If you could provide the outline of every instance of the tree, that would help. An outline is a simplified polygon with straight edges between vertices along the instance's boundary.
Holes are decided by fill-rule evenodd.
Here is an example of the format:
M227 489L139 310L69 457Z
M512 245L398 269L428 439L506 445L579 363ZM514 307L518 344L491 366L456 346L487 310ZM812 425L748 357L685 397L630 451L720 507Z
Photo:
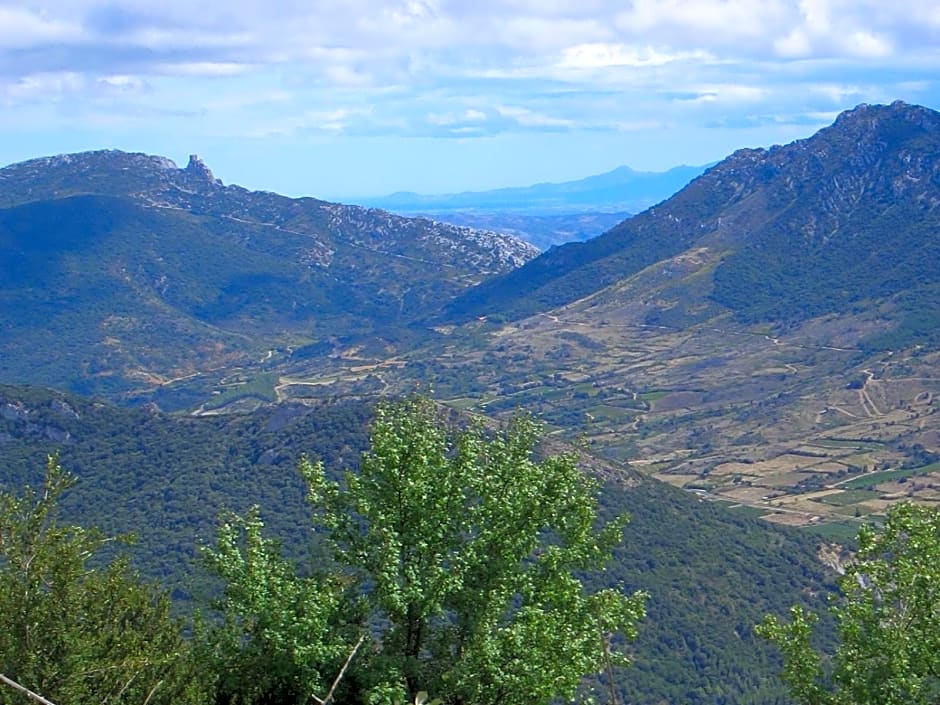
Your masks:
M608 663L625 664L624 651L608 648L610 634L620 635L617 645L634 636L636 624L644 614L644 594L611 589L588 593L578 575L602 568L622 538L626 517L597 526L597 484L583 474L570 455L533 460L533 452L541 427L529 418L519 418L493 435L476 423L460 431L446 425L432 401L419 398L379 407L371 435L371 448L363 457L359 474L347 473L343 485L328 481L321 465L305 460L300 464L319 523L328 530L335 555L364 586L379 649L361 676L373 700L413 699L422 690L453 704L535 704L572 696L583 677Z
M61 495L74 484L74 478L62 470L56 457L49 457L42 489L26 488L22 496L0 491L0 672L22 686L55 702L76 705L84 703L149 704L198 702L202 695L178 622L170 617L168 598L140 580L120 558L103 567L89 568L90 559L101 560L100 550L112 541L94 530L59 524L56 512ZM27 698L13 689L1 688L0 705L23 704Z
M215 546L204 548L205 561L211 572L224 581L223 591L215 606L221 617L220 621L201 625L196 638L201 662L207 665L206 674L213 682L216 702L244 704L261 703L305 704L317 693L325 693L333 676L350 649L358 623L345 601L356 602L347 595L348 587L335 576L319 574L299 578L295 566L281 557L280 545L262 535L263 525L256 507L244 517L230 516L221 524Z
M768 615L757 631L778 645L784 657L783 677L797 701L809 705L926 705L940 702L940 509L901 503L889 509L883 529L864 526L859 530L859 553L839 581L841 597L832 609L841 641L831 657L821 656L810 643L816 616L794 607L788 624Z

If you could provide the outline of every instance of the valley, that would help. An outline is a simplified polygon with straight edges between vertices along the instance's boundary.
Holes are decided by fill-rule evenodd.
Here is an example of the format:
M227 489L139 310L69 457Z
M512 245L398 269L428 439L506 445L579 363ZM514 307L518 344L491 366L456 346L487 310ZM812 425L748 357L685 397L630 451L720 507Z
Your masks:
M940 473L934 453L940 438L938 353L914 351L869 356L853 345L868 326L864 320L821 319L778 337L721 320L682 330L632 321L626 312L608 309L601 314L588 302L500 327L483 322L450 331L431 347L394 357L369 359L351 351L280 377L276 388L279 397L296 399L427 390L457 408L501 418L526 410L545 420L561 440L583 443L609 460L622 461L653 477L737 508L750 508L769 521L853 536L859 520L900 499L936 502Z
M376 400L420 393L464 419L475 417L492 427L521 413L534 415L544 430L543 451L576 453L582 469L602 479L604 511L631 513L626 542L601 582L650 592L649 629L638 638L635 671L617 685L625 702L783 703L774 652L752 630L764 614L804 603L816 612L832 587L827 565L838 562L862 524L880 521L889 506L907 500L935 506L940 495L940 112L896 102L850 110L811 138L768 149L741 149L700 174L673 196L584 242L568 242L543 252L513 236L372 209L225 186L194 156L182 170L165 158L111 151L42 158L0 169L0 393L0 482L16 486L36 481L44 454L55 453L86 482L63 512L71 519L117 532L141 529L135 560L185 601L207 586L191 582L197 553L223 509L245 510L255 502L272 515L271 530L299 560L318 550L309 529L297 461L306 453L324 459L333 478L359 462Z

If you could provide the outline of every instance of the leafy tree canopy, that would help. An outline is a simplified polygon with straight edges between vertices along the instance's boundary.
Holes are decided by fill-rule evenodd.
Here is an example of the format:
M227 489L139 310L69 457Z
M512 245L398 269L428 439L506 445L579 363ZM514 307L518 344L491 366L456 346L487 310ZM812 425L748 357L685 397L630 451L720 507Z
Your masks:
M903 503L891 508L881 531L866 525L859 531L859 550L856 560L849 566L840 581L842 597L832 610L839 628L840 643L831 657L818 654L811 643L815 615L794 607L788 624L768 615L758 632L779 645L785 660L783 675L797 701L806 705L926 705L940 702L940 509Z
M203 696L178 622L169 616L169 599L139 580L122 558L93 571L88 564L110 540L93 530L59 524L56 514L59 499L75 480L59 466L57 457L49 457L44 484L40 489L27 488L22 496L0 492L0 672L20 685L57 703L161 704L198 702ZM0 689L0 705L24 705L28 698L10 687Z
M533 453L541 428L531 419L519 418L492 435L479 424L460 430L448 426L431 400L420 398L380 407L372 429L370 450L364 455L359 474L348 473L343 484L328 481L321 465L305 460L301 464L318 524L328 530L337 561L361 580L369 604L371 623L380 625L376 639L381 648L364 678L373 698L412 698L424 690L448 703L499 704L543 703L573 694L584 675L627 661L622 651L609 649L610 635L632 638L644 611L644 595L611 588L589 593L578 576L602 568L623 536L625 515L602 527L597 522L597 486L579 470L570 455L534 460Z

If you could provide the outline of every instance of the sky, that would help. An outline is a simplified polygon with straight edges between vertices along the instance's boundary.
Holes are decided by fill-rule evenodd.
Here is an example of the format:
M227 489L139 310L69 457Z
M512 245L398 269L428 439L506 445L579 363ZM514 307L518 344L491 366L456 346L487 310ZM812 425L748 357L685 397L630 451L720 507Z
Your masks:
M714 162L742 147L768 147L808 136L859 103L909 102L940 109L940 0L158 0L46 0L37 2L0 0L0 166L44 155L109 148L163 155L184 166L190 154L197 153L223 182L282 193L345 200L394 192L447 193L578 179L626 165L644 172Z

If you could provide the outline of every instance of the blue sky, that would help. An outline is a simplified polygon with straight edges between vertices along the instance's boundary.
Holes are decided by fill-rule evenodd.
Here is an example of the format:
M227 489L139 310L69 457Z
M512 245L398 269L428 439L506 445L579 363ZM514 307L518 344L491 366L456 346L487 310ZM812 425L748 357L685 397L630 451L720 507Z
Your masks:
M0 165L55 153L107 148L162 154L184 165L189 154L197 152L224 182L289 194L347 199L401 190L440 193L576 179L624 165L657 172L679 164L701 164L720 159L738 147L770 145L808 136L851 106L901 99L940 109L940 0L241 0L60 0L0 2Z

